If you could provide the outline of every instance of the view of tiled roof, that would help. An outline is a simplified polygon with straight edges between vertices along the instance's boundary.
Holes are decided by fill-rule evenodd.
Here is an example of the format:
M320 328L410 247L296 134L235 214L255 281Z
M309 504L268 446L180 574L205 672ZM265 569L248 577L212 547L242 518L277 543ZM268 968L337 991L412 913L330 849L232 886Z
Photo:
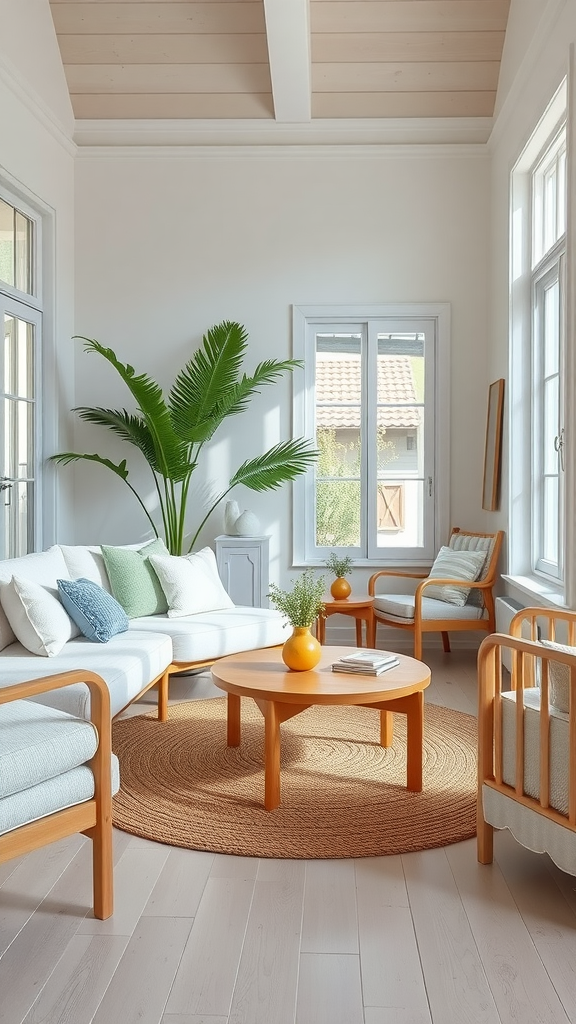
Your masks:
M361 398L360 360L358 356L345 354L336 356L331 353L319 353L316 366L317 427L351 428L360 426L359 405ZM378 401L389 403L414 403L417 399L410 358L404 355L386 355L378 358ZM408 405L378 408L378 425L382 427L399 428L416 428L420 422L420 410ZM327 403L347 403L339 406Z

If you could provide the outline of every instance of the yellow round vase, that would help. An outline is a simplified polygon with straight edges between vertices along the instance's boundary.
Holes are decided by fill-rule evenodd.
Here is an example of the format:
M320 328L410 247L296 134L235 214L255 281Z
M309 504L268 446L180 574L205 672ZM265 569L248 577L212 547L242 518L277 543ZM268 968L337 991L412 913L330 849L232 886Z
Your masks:
M287 667L296 671L304 671L314 668L321 659L321 645L311 632L309 627L294 627L292 635L285 641L282 650L282 658Z
M347 598L351 592L351 587L348 581L343 577L337 577L332 583L330 589L331 594L334 600L342 600Z

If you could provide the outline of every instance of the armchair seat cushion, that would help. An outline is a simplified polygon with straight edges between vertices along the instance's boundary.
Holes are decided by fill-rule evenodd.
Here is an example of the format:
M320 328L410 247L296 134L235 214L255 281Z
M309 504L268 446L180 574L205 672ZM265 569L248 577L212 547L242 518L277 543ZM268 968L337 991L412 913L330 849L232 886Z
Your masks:
M423 597L422 602L422 615L424 620L479 620L485 615L484 609L477 606L467 604L460 606L453 605L441 600ZM391 594L385 595L379 594L374 598L373 607L377 616L381 613L392 620L403 622L413 622L415 601L414 596L410 594Z
M0 798L19 792L89 761L96 752L98 744L97 732L93 724L58 710L27 700L22 700L0 705Z
M88 765L81 765L62 774L0 800L0 835L59 811L94 798L94 776ZM119 791L119 766L117 756L112 753L111 758L112 792L114 796Z
M0 834L65 808L92 798L94 794L94 776L87 763L96 753L98 742L97 731L92 723L29 700L18 700L0 706ZM118 760L114 757L112 767L114 793L119 788Z

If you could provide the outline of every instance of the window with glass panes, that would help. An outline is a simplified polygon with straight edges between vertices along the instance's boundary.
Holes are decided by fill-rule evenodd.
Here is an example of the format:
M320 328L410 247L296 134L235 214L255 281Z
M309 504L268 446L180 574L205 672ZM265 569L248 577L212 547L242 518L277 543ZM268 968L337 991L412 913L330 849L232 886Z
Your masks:
M566 230L566 152L565 129L561 129L532 171L532 300L533 316L532 333L533 395L532 470L533 523L532 528L533 564L535 570L562 580L564 569L564 317Z
M0 419L3 437L0 447L0 557L12 557L27 553L35 548L38 481L38 351L40 342L41 312L36 294L35 258L38 230L36 220L6 198L0 198L0 319L2 326L0 337Z
M336 548L360 561L420 562L434 557L438 527L437 380L439 324L436 316L378 316L350 319L307 316L296 317L295 354L305 362L296 404L297 431L313 438L319 451L319 460L303 481L294 483L295 560L301 562L321 561Z

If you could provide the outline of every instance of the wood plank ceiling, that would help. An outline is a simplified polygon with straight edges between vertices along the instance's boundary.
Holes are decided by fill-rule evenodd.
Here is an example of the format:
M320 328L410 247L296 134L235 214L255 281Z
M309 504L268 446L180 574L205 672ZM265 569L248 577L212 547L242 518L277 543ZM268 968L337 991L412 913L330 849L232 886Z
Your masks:
M52 0L50 4L76 119L260 119L301 124L314 119L415 118L477 118L492 117L510 0L205 0L199 3L162 0Z

